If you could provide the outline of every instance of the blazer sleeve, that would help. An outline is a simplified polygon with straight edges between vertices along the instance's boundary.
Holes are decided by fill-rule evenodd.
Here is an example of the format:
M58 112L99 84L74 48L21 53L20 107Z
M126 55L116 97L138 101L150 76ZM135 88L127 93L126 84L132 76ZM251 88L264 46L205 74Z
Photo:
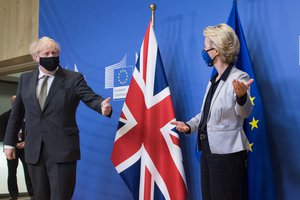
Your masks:
M199 113L194 117L187 122L186 122L190 127L191 130L190 131L191 133L196 131L198 128L201 118L201 112Z
M79 98L81 100L89 107L99 113L102 114L101 103L103 102L104 98L94 92L87 84L82 74L79 74L75 81L75 90L76 94Z

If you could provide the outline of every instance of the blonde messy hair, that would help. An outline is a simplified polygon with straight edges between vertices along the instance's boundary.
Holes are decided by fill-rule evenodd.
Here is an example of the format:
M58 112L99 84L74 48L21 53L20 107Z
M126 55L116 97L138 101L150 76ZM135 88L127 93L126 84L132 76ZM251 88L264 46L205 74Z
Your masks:
M60 47L58 43L54 40L48 37L45 36L35 41L31 44L29 51L30 49L30 54L32 55L33 59L35 59L41 50L42 51L44 49L52 49L57 51L58 54L60 51Z
M237 59L240 49L240 44L237 36L233 29L229 26L226 24L222 23L215 26L209 26L204 29L203 33L204 35L208 40L211 48L215 48L220 54L220 58L222 62L230 64L231 63L235 63Z

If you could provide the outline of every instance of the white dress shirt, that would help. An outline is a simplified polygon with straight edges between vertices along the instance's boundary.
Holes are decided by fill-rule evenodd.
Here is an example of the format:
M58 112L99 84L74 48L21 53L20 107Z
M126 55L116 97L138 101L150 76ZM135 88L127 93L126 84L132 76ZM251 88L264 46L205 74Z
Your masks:
M36 92L36 96L38 97L40 93L41 87L43 81L46 76L50 76L49 77L47 81L47 95L48 95L50 88L54 79L54 75L57 70L55 70L53 74L47 74L43 73L39 68L39 73L37 83Z

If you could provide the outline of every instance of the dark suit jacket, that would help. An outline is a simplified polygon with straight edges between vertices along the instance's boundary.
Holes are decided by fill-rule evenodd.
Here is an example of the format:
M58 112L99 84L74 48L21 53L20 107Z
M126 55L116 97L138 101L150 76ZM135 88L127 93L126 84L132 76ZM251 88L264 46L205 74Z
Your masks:
M11 113L11 109L10 109L4 113L0 116L0 135L1 133L0 141L3 141L7 127L9 119ZM20 128L22 129L21 135L19 135L20 137L19 136L15 142L17 142L15 143L21 142L25 140L25 124L23 120Z
M11 109L5 112L6 113L1 114L0 119L0 141L3 141L5 134L9 118L11 113Z
M52 152L48 159L54 162L72 162L80 159L79 132L76 121L76 110L81 100L89 107L101 114L101 104L104 99L93 91L87 84L82 75L82 74L60 68L56 73L47 97L42 111L37 100L36 91L37 80L38 74L38 70L23 74L20 79L18 87L16 101L13 107L6 134L4 144L7 145L15 146L18 129L25 115L26 124L25 142L26 140L25 154L26 162L33 164L37 163L41 150L42 143L51 147Z

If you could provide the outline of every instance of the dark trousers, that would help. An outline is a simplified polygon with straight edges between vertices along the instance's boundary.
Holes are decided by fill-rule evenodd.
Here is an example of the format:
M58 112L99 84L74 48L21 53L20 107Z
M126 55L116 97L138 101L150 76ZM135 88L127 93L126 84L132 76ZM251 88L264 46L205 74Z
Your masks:
M50 147L44 144L43 144L39 160L37 164L28 164L29 173L33 184L34 191L34 199L41 200L71 200L73 195L76 181L76 162L61 163L57 163L49 160L49 156L52 152L51 149L56 147Z
M19 192L17 182L17 169L19 161L19 159L21 160L23 167L24 174L25 180L26 185L29 196L33 196L33 192L32 185L29 175L27 165L25 162L24 154L24 150L22 150L16 149L16 159L11 160L7 160L8 172L8 177L7 181L9 193L12 199L17 199Z
M242 151L238 152L229 154L212 154L210 150L207 138L201 140L201 147L202 151L201 158L201 176L202 200L247 200L247 168L246 163L247 151Z

